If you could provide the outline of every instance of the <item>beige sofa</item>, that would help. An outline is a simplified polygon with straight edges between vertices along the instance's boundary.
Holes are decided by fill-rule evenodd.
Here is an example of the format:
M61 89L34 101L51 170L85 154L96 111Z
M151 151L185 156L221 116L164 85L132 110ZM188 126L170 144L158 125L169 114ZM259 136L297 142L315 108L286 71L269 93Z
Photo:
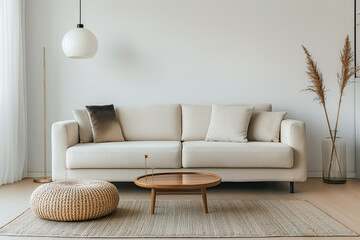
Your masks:
M55 180L81 178L101 179L111 181L132 181L137 176L144 174L144 165L143 154L149 154L148 166L155 167L155 172L169 172L192 171L210 172L220 175L224 182L290 181L290 191L293 191L293 182L302 182L307 180L307 166L305 124L300 121L287 119L282 121L280 133L280 142L253 142L243 143L221 142L206 142L205 139L211 116L211 106L201 105L186 105L170 104L139 107L116 107L117 116L120 122L126 142L84 143L79 143L79 127L76 121L64 121L54 123L52 127L52 178ZM271 111L271 104L254 105L256 110Z

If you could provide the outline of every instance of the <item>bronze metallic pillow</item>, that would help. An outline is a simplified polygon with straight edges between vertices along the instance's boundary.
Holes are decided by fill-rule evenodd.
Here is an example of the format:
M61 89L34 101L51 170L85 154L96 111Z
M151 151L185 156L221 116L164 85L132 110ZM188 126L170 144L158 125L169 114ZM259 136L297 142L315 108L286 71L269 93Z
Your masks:
M102 106L85 106L89 114L94 142L107 142L120 141L124 141L124 139L119 121L117 120L114 107L113 105L106 105Z

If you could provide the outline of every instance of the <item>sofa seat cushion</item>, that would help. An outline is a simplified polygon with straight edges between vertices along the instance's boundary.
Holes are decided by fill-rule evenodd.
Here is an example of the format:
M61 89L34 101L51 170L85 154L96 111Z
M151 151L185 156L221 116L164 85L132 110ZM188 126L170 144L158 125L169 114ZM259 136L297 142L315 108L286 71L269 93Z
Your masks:
M220 168L293 168L293 152L292 148L285 144L272 142L254 142L242 143L220 142L190 141L183 143L182 166L185 168L201 168L205 167L209 168L213 167Z
M71 169L84 168L144 168L144 160L143 155L146 154L149 156L147 162L147 167L164 168L181 168L181 142L177 141L126 141L124 142L85 143L77 144L67 149L66 154L66 167Z

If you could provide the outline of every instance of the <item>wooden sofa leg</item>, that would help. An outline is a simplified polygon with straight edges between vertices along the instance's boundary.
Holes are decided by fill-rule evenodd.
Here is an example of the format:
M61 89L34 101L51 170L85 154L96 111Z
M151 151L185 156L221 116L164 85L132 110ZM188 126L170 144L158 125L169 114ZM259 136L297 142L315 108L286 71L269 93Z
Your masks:
M290 193L293 194L294 192L294 182L290 182Z

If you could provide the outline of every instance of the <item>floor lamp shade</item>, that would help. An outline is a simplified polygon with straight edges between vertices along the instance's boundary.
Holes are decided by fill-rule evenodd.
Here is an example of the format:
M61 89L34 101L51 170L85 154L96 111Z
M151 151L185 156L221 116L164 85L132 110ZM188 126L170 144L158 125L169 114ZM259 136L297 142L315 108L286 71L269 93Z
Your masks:
M72 29L66 33L62 41L62 45L63 51L66 56L70 58L81 59L92 58L96 54L98 47L98 42L94 34L89 30L81 27L77 27L79 28Z

